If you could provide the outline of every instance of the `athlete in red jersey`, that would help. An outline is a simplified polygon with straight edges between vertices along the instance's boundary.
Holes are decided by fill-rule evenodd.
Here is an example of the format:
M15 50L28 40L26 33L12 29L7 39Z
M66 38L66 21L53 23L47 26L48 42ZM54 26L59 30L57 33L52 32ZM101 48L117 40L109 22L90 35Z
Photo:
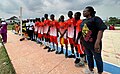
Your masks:
M80 36L78 36L78 33L80 35L81 32L81 29L80 26L82 22L82 20L80 19L81 13L80 12L77 12L75 13L75 21L76 21L76 37L75 36L76 44L75 44L76 54L78 55L76 56L75 64L76 66L84 66L84 61L85 61L85 59L84 56L86 56L84 55L84 50L85 49L82 44L80 40L81 39ZM80 57L79 57L79 54L80 54ZM81 58L80 58L81 57Z
M42 46L43 42L43 30L44 22L44 18L42 18L42 20L39 24L38 33L38 38L40 39L40 43Z
M41 38L41 22L38 22L38 38Z
M69 11L68 14L69 19L66 21L68 25L68 39L71 46L71 48L72 54L67 57L71 58L75 58L74 52L74 48L75 36L75 27L76 29L75 24L75 19L72 17L73 13L72 11Z
M50 26L50 42L52 42L53 44L53 49L50 51L55 51L55 47L54 42L55 43L57 47L56 52L58 52L58 44L57 37L58 33L57 35L58 31L57 28L58 30L58 22L53 18L55 17L54 14L51 14L50 19L51 19Z
M35 38L34 38L37 42L38 33L38 29L40 21L40 18L36 18L36 21L34 27L34 33L35 37L34 35Z
M42 29L41 27L42 30L41 31L42 39L41 40L43 45L44 41L44 36L43 38L44 34L44 17L42 17L41 23Z
M64 20L64 16L62 14L60 18L59 27L58 25L60 36L61 34L60 38L61 50L58 54L64 53L63 52L63 44L65 44L66 48L66 53L68 53L68 48L67 44L68 46L67 35L67 24Z
M50 29L50 20L48 18L48 14L45 14L44 17L45 17L44 24L44 35L46 44L44 48L45 49L49 48L48 49L48 53L49 52L51 48L50 47L50 37L49 33Z

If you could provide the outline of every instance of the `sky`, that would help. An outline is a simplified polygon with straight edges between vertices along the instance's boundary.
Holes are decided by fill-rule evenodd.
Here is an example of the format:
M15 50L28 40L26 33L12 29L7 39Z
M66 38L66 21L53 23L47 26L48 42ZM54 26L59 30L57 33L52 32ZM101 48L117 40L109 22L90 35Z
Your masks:
M55 18L57 19L61 16L59 15L64 15L66 19L68 18L67 15L68 11L70 11L70 10L74 12L74 13L78 11L82 13L86 6L93 6L96 12L96 15L100 17L104 20L110 17L116 17L120 18L120 0L0 0L0 17L5 18L10 18L11 16L15 16L19 17L20 15L20 7L22 7L22 18L25 19L29 18L44 17L42 16L46 13L50 15L51 14L55 14L56 17ZM82 19L85 17L81 16Z

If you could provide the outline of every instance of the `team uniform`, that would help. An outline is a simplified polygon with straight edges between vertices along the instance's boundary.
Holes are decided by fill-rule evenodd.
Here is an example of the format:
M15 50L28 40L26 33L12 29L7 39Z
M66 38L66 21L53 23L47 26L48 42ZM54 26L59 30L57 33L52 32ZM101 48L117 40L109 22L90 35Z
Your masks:
M67 23L65 22L59 22L59 26L58 27L61 34L63 34L67 28ZM68 43L67 37L67 33L66 33L63 35L64 36L60 38L60 44L63 45L63 44L67 45Z
M66 21L67 23L68 37L69 43L71 47L71 50L72 54L66 57L72 58L75 58L74 50L75 38L75 25L76 27L75 23L76 23L74 18L70 18L72 19L69 19Z
M44 22L39 22L38 32L38 36L39 42L42 46L43 43L43 32Z
M47 49L48 47L48 52L49 52L51 48L50 47L50 36L49 32L50 24L50 20L48 19L46 20L44 20L44 31L43 29L44 33L45 42L45 46L44 49Z
M76 53L77 53L76 59L75 62L75 66L79 67L80 66L84 66L85 56L84 51L85 49L83 45L82 46L81 36L79 34L81 31L80 24L81 26L82 20L78 20L76 23L76 38L74 39L78 42L75 44L75 47L77 51ZM80 58L79 56L80 53ZM79 35L79 36L78 37L78 35Z
M34 30L34 39L37 40L38 35L38 31L39 23L41 23L37 21L36 23L35 21Z
M34 28L34 32L37 33L38 32L39 22L35 22Z
M49 29L50 24L50 20L44 20L44 37L46 38L50 38L48 31Z
M78 40L78 43L74 45L77 46L78 50L79 55L80 54L84 54L84 48L82 44L81 45L80 37ZM76 40L78 36L78 33L81 32L80 24L82 23L82 20L78 20L76 24Z
M42 38L43 34L43 24L45 23L39 22L38 31L38 38Z
M68 39L70 44L74 44L74 38L73 40L74 36L74 33L75 29L74 31L75 24L75 20L76 19L73 18L69 19L66 21L68 25Z
M58 45L57 37L57 33L58 23L55 19L54 21L51 21L50 24L50 42L53 42Z

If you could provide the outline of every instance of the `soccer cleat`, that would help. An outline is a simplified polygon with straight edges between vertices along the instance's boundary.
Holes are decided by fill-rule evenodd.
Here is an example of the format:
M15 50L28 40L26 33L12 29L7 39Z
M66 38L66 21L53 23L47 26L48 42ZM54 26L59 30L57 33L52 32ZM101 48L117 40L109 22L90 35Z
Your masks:
M55 49L52 49L51 52L55 51Z
M48 49L48 52L50 52L52 51Z
M56 51L55 54L58 54L58 51Z
M27 38L27 40L32 40L29 38Z
M84 67L85 66L84 62L79 61L81 62L75 64L76 67Z
M68 54L66 52L65 57L66 58L68 58Z
M75 55L69 55L68 58L75 58Z
M48 52L51 52L51 48L49 46L48 48Z
M42 49L47 49L49 47L47 46L46 46Z
M26 40L25 39L25 38L21 38L20 41Z
M94 71L90 71L89 69L85 69L85 74L94 74Z
M74 62L76 64L80 62L80 58L76 58Z
M61 52L58 52L58 54L63 54L63 51L59 51Z
M41 42L40 41L40 46L43 46Z
M75 66L77 67L81 67L85 66L84 59L85 58L80 58L80 59L79 63L76 63Z

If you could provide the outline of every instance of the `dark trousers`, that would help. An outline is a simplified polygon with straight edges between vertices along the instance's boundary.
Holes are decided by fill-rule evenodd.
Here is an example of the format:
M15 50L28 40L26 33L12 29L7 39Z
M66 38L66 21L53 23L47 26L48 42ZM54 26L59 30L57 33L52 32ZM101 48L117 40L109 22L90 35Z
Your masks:
M29 30L28 33L29 36L32 41L33 39L33 30Z
M3 42L7 42L7 33L1 33L2 38Z
M38 34L38 33L34 33L34 38L37 42Z
M101 51L100 53L97 53L93 50L95 49L85 49L85 53L87 54L88 66L90 68L94 68L94 62L95 61L93 60L95 59L98 71L99 72L103 72L103 63L101 55ZM93 59L93 55L94 57L94 59Z

